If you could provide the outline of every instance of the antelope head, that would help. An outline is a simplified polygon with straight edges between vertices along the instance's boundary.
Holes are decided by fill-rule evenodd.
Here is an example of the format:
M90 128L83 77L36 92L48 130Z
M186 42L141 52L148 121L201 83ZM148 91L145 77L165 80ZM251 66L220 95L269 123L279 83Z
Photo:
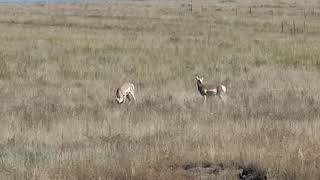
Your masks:
M203 82L203 77L199 78L200 77L196 76L197 83L198 83L202 84Z
M116 93L116 99L119 105L120 104L124 101L124 100L122 96L120 95L119 88Z

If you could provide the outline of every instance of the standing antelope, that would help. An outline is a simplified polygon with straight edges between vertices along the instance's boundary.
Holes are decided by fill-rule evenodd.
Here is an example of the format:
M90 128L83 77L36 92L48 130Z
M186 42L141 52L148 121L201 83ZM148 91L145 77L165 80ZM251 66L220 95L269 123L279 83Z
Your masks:
M223 94L227 93L226 92L226 87L224 85L220 84L216 85L212 84L203 84L203 78L204 77L200 78L197 76L196 76L198 92L199 91L202 97L203 95L205 104L207 96L213 96L218 95L224 102Z
M127 100L125 99L128 98L130 102L131 101L130 94L134 100L135 103L136 101L136 99L134 95L134 85L131 83L125 83L117 89L116 94L116 99L119 104L123 103Z

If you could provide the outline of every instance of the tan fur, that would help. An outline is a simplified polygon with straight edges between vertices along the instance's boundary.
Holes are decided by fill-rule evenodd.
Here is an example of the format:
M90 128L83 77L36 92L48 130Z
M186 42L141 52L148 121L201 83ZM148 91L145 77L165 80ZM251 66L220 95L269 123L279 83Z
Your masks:
M134 85L131 83L125 82L127 83L122 84L118 89L117 87L116 95L116 99L119 104L124 103L125 103L126 99L127 98L128 98L130 102L131 100L130 95L134 100L135 103L136 101L136 99L134 93Z
M218 96L224 101L223 94L227 93L226 92L226 87L224 85L220 84L204 84L203 82L203 78L196 77L197 83L197 87L199 92L204 98L204 104L206 101L207 96L213 96L217 95Z

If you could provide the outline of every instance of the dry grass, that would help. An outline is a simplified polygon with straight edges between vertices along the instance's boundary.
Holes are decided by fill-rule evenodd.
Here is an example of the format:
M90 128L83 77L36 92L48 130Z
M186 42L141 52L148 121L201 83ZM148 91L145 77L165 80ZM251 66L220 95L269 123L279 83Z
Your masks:
M181 2L155 3L149 2L109 4L0 4L0 86L1 90L0 112L1 116L0 137L0 179L77 179L81 180L100 179L237 179L242 170L252 169L269 179L319 179L320 125L320 75L319 4L314 0L306 3L289 1L269 2L223 1L214 3L209 1L197 1L191 14ZM206 81L220 81L227 85L227 101L224 105L218 98L209 98L207 106L202 106L202 99L196 90L194 75L203 75ZM120 106L114 102L115 88L124 81L131 81L136 84L137 104ZM208 166L217 168L214 173L206 173ZM291 25L294 19L297 28L294 34ZM283 34L281 30L281 22L285 22ZM252 7L252 15L247 11ZM307 16L302 15L305 9Z

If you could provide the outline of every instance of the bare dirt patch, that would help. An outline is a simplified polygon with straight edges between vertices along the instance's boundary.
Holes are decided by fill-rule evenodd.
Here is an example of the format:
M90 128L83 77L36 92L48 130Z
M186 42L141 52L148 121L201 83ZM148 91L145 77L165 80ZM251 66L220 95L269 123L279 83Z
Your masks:
M175 167L175 171L179 174L186 177L194 177L194 178L198 177L202 179L212 179L229 178L243 180L266 180L267 178L267 173L265 170L261 169L258 167L253 165L241 166L237 165L237 163L228 164L208 162L202 162L200 163L188 163Z

